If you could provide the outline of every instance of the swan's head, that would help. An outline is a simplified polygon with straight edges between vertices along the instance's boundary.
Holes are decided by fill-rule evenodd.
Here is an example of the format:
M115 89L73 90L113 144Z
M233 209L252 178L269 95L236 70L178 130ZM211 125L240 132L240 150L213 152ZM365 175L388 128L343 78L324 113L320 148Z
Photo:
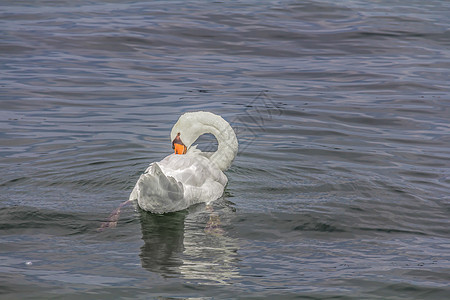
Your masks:
M187 150L187 148L182 141L180 136L181 134L182 133L178 132L176 137L175 138L172 142L172 147L174 150L176 155L177 154L185 154Z
M205 133L210 132L210 126L205 124L205 121L207 121L211 118L213 114L208 112L190 112L182 115L177 122L173 127L171 132L171 136L172 144L175 146L177 143L183 145L184 147L179 146L180 151L181 150L185 152L177 153L176 148L174 148L176 154L182 154L186 153L199 136Z
M214 135L218 142L218 146L217 151L212 154L209 158L212 161L222 170L226 170L230 166L236 155L238 150L238 142L234 131L230 125L221 117L209 112L199 111L197 112L189 112L182 115L173 127L171 133L171 140L175 148L176 141L179 139L181 144L185 146L185 148L179 146L181 153L189 152L192 145L201 134L210 133Z

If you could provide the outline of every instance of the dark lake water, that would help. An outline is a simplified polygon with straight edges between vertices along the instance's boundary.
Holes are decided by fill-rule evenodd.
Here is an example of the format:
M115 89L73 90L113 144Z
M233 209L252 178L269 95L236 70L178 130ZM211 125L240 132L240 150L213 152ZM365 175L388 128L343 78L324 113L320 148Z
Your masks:
M188 1L4 1L0 5L0 299L153 299L197 299L262 298L285 299L446 299L450 294L450 62L450 1ZM241 149L232 167L226 172L229 182L223 197L213 203L213 209L200 205L168 215L154 215L129 206L124 207L116 228L97 231L112 210L127 198L137 179L151 162L158 161L171 153L170 129L183 112L199 110L211 111L228 120L237 133ZM204 150L214 144L209 136L199 141Z

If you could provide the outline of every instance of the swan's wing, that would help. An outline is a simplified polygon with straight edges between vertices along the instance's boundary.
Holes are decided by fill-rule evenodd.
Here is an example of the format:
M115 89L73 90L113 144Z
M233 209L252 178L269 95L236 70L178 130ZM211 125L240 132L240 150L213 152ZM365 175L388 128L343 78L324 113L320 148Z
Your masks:
M160 162L151 164L144 174L141 175L129 198L131 200L137 199L140 207L145 210L157 213L161 213L182 210L196 203L203 202L211 202L221 197L228 180L221 170L207 158L197 153L182 155L169 155Z
M184 202L184 190L183 185L171 176L166 176L161 169L158 163L153 163L144 174L141 175L134 188L130 196L130 200L137 199L140 207L145 210L157 213L161 213L179 210L183 209L187 207Z
M222 196L226 184L228 180L224 173L213 163L207 158L200 154L190 154L186 155L170 155L160 162L162 171L167 175L172 177L183 184L185 198L190 204L190 205L201 202L210 202L215 200Z
M160 164L162 170L167 176L171 176L185 185L201 187L206 181L214 181L220 183L224 187L228 180L223 172L213 163L206 157L197 153L192 153L194 154L178 155L172 154L163 159Z

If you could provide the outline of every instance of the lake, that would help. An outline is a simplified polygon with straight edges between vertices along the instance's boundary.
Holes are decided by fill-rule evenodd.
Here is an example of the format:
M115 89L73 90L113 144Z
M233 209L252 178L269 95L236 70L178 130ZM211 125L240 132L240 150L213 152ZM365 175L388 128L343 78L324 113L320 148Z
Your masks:
M56 1L4 0L0 6L0 268L0 299L238 299L444 299L450 296L450 46L449 1L251 1ZM226 174L229 180L223 196L208 207L201 203L183 211L161 215L148 213L132 205L123 207L116 227L100 231L101 224L129 195L139 176L149 165L172 153L170 130L182 113L203 110L219 114L231 124L239 139L239 154ZM201 136L198 147L205 150L216 148L212 135Z

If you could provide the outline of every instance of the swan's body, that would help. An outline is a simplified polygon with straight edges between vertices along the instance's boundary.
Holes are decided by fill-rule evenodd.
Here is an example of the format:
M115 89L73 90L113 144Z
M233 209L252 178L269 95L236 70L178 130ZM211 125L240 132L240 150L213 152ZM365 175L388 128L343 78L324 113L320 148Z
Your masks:
M140 177L128 200L138 200L138 205L144 210L156 213L172 212L184 209L196 203L204 202L208 203L221 197L228 180L223 172L230 166L237 152L238 144L235 133L229 124L219 116L208 112L193 112L182 115L172 129L171 136L172 142L179 136L187 149L186 154L171 154L159 162L152 163ZM212 133L218 141L218 150L213 153L204 153L192 146L199 136L206 133Z

